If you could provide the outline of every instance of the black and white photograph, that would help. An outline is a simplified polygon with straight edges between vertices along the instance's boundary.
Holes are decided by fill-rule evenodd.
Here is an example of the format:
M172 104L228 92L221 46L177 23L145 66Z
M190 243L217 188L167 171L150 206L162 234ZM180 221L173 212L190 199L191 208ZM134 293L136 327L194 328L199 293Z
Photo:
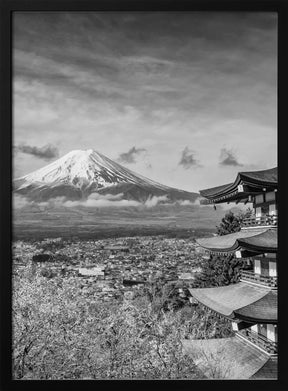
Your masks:
M15 11L12 18L12 184L12 380L254 380L278 380L277 227L278 223L277 132L278 14L271 11L137 11Z

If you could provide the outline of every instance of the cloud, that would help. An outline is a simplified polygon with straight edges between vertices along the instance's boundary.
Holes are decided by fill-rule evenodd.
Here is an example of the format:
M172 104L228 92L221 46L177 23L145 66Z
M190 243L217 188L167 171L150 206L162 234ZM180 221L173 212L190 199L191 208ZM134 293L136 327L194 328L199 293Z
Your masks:
M239 148L241 159L259 164L262 160L268 166L275 165L277 154L277 13L176 13L146 13L142 15L135 13L48 13L18 12L13 23L13 103L14 138L16 146L22 142L35 146L42 140L56 145L63 154L80 147L85 149L96 143L98 151L114 158L134 146L144 146L149 151L152 168L146 167L145 155L132 154L130 159L139 173L161 183L191 191L220 184L222 180L229 181L228 172L223 173L223 166L219 165L219 153L224 141ZM193 181L189 165L178 165L182 151L186 145L191 145L198 154L191 156L205 162L205 167L193 171ZM32 164L40 165L43 160L30 158L28 154L17 154L15 161L15 171L19 177L31 171ZM256 147L261 137L261 149ZM177 165L176 173L170 174Z
M100 208L105 207L136 207L140 205L140 203L136 201L132 200L126 200L122 199L118 200L111 200L103 198L104 199L94 199L88 198L87 200L83 201L67 201L63 203L63 206L70 208L77 207L77 206L88 207L96 207Z
M219 165L226 166L243 166L243 164L239 163L237 159L232 151L222 147L220 155L220 160Z
M123 199L123 193L115 195L110 194L102 195L97 193L93 193L86 200L72 201L67 201L63 202L63 206L68 207L75 207L77 206L90 207L142 207L151 208L155 206L169 200L167 195L156 197L158 196L153 196L148 198L144 203L134 200L129 200Z
M113 207L111 206L118 207L137 206L142 205L138 201L132 200L127 200L123 199L123 193L115 195L110 194L102 195L97 193L93 193L85 200L73 201L67 200L63 202L63 206L70 208L79 206L86 207Z
M23 153L32 155L38 158L46 160L50 160L51 159L59 156L59 152L57 148L51 144L48 144L42 147L31 146L29 145L21 144L16 147L16 151L17 150Z
M144 205L149 208L156 206L158 203L168 201L168 196L166 195L162 196L158 196L160 197L155 196L149 197L146 201Z
M194 156L195 154L192 150L191 152L187 146L186 146L182 152L181 161L180 159L179 165L181 165L186 169L188 169L194 166L199 166L198 162L195 158Z
M68 200L64 197L60 197L52 198L46 201L36 202L37 201L32 201L23 196L16 194L13 195L13 207L16 209L20 209L26 207L32 207L37 208L37 210L44 211L48 209L56 207L56 208L63 207L71 208L78 207L96 208L119 207L137 207L142 209L145 208L151 208L155 207L159 204L171 206L176 204L179 202L173 203L167 203L169 200L167 195L159 196L153 196L148 198L144 203L135 200L131 200L123 199L123 193L117 194L118 195L108 194L104 195L96 193L92 193L86 200ZM184 201L183 205L187 205Z
M136 156L142 153L142 152L146 152L146 149L144 148L136 148L134 145L128 152L120 154L119 158L117 159L119 162L131 164L136 162Z
M182 206L190 206L194 205L192 206L198 205L196 202L197 200L193 202L192 202L189 200L180 200L178 203ZM200 203L199 204L200 206Z
M21 196L17 194L14 194L13 197L13 208L16 209L20 209L31 204L27 199L26 197Z
M207 205L203 204L200 203L201 199L201 197L197 197L195 201L186 200L182 200L176 201L176 204L179 204L181 206L190 206L204 208L206 207L207 208ZM209 205L208 205L209 208L211 206Z
M52 198L46 201L38 202L32 201L31 204L35 205L33 206L38 206L41 208L47 208L62 207L66 199L64 196L60 196L58 197Z
M91 193L88 198L93 200L97 200L102 199L114 201L117 200L122 199L124 194L123 193L115 194L107 194L103 195L98 193Z
M44 211L51 208L58 207L63 207L63 204L67 201L65 197L58 197L52 198L46 201L42 201L40 202L28 199L27 197L14 193L13 196L13 208L16 209L21 209L25 207L32 207L39 211Z

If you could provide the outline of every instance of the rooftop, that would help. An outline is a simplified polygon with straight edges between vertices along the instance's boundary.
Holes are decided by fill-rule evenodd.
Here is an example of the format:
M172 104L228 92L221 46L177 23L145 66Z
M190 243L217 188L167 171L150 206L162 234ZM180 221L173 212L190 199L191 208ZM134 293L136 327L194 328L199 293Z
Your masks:
M238 173L234 182L228 184L206 189L200 190L200 194L211 202L216 203L221 203L231 201L237 201L248 199L248 196L252 194L258 194L263 193L263 187L268 191L275 190L278 186L277 167L271 169L258 171L244 172L240 172ZM240 189L238 186L240 185L244 186Z
M245 250L252 251L256 253L260 253L267 252L265 253L273 252L277 252L277 228L272 228L263 227L261 228L252 228L240 231L230 234L219 236L215 236L208 238L196 239L196 242L202 247L211 252L220 253L231 253L237 250Z
M278 359L276 358L272 358L272 357L268 359L268 361L249 379L254 380L274 379L277 379L278 373Z
M266 287L261 287L244 282L240 282L235 284L231 284L226 286L209 288L195 288L189 289L192 296L198 301L207 307L231 319L241 319L252 322L254 321L266 323L277 323L277 292L271 290Z
M237 337L232 337L228 338L224 338L201 340L182 340L184 352L190 356L198 367L208 378L229 379L257 379L265 378L268 379L277 379L277 359L272 360L268 355L246 341Z
M277 292L273 290L268 293L263 297L253 303L238 309L234 311L234 312L237 317L241 317L241 319L248 321L252 321L256 318L264 322L265 321L270 322L277 320Z

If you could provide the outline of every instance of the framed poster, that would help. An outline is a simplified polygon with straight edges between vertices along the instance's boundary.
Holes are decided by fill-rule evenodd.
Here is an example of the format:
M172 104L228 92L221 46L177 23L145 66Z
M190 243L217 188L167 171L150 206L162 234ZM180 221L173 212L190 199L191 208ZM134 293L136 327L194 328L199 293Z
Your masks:
M137 381L173 380L202 388L220 383L225 389L232 379L236 387L263 387L263 380L269 380L275 389L283 384L278 376L277 300L278 247L278 187L278 52L284 45L280 38L285 14L282 2L200 2L162 2L147 4L136 2L8 2L2 6L3 55L3 159L11 163L3 167L3 222L3 250L9 263L3 266L10 277L4 280L5 312L9 315L5 332L4 351L11 356L4 374L5 386L21 388L25 384L49 386L49 380L62 387L61 380L80 381L87 387L119 381L132 385ZM259 254L270 253L275 257L273 276L262 275ZM257 220L256 198L269 193L267 212Z

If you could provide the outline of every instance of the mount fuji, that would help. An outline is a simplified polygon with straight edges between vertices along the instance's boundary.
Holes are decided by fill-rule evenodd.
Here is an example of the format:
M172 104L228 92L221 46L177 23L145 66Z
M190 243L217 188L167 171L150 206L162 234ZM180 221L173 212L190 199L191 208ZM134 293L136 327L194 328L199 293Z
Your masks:
M167 202L183 201L187 200L194 202L199 196L199 194L185 191L166 186L151 180L134 172L115 162L103 155L91 149L86 150L75 150L68 153L64 156L48 165L20 178L14 180L13 185L15 192L26 197L31 200L38 201L44 201L58 197L64 197L68 200L76 200L85 199L94 192L104 196L108 194L113 196L120 195L123 199L140 201L144 203L148 199L154 196L166 196Z

